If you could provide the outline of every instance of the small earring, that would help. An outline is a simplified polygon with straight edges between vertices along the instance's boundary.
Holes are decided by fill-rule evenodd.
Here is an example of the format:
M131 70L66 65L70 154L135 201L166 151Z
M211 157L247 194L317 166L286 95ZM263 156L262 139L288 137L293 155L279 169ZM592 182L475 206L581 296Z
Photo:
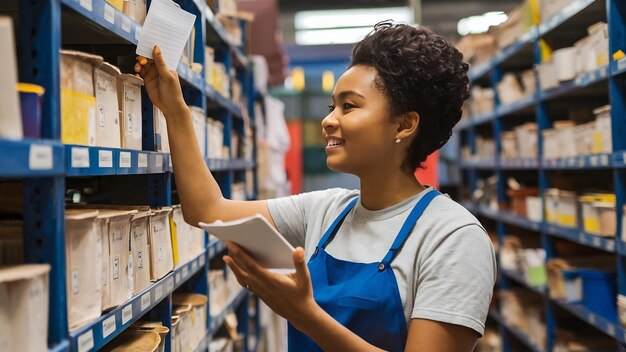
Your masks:
M400 143L401 142L401 138L397 138L395 141L396 143Z

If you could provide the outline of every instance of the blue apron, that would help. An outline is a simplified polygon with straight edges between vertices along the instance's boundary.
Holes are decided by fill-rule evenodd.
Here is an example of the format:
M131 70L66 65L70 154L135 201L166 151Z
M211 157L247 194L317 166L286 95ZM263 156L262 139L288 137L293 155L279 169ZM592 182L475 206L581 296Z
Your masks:
M346 216L358 201L358 197L353 200L334 221L321 239L308 263L312 282L315 301L336 320L372 345L388 351L403 351L407 340L407 326L397 282L390 264L408 237L416 223L432 200L441 193L434 189L429 191L415 205L395 239L390 249L382 261L373 263L357 263L336 259L326 252L325 248L335 236ZM322 351L312 340L290 324L288 341L289 351Z

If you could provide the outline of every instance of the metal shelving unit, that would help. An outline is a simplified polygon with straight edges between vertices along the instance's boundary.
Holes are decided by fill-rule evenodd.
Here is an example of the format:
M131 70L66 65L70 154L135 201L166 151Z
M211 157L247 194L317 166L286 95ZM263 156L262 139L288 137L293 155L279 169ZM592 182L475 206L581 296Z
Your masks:
M92 322L72 331L68 329L66 294L64 216L66 184L69 179L105 177L113 182L123 182L120 175L136 177L139 182L147 182L148 192L142 202L154 207L172 205L172 163L169 153L156 152L153 138L149 137L154 129L151 103L143 93L143 150L136 150L69 145L60 143L60 48L93 48L94 52L112 57L132 58L141 26L104 0L43 0L25 1L11 0L8 8L16 8L18 29L20 81L39 84L46 89L42 111L42 140L0 140L0 180L17 179L23 181L24 212L25 262L51 264L48 345L50 351L94 351L100 349L136 321L145 316L158 321L171 328L172 293L180 288L187 292L201 293L210 296L207 279L210 262L225 248L218 240L208 244L196 258L179 266L136 296ZM242 49L231 44L224 29L203 0L175 0L182 8L196 15L195 32L196 52L193 60L204 65L204 44L216 49L216 60L236 69L238 79L242 80L244 96L255 97L252 68ZM231 131L235 130L243 135L244 124L242 108L205 83L205 71L198 73L181 63L177 69L187 103L205 109L209 115L225 123L224 144L231 146ZM237 311L241 323L240 331L244 337L259 340L259 336L248 336L248 320L258 318L248 316L247 291L242 290L217 317L208 316L206 337L196 350L206 351L215 330L221 324L227 311ZM206 159L207 165L219 173L218 182L225 196L229 198L231 184L237 179L245 179L242 173L257 168L256 155L253 160L233 159ZM248 99L249 125L254 127L254 99ZM169 335L164 350L171 351ZM256 179L253 192L248 198L256 197Z
M463 120L454 128L463 144L475 149L477 135L486 131L496 140L496 158L482 160L459 160L462 183L458 194L471 194L475 191L478 179L487 176L498 176L497 199L500 203L507 201L506 188L506 176L519 175L533 185L535 181L545 205L545 191L552 186L552 177L556 174L564 174L571 178L603 175L603 180L609 179L616 196L617 238L608 238L587 233L581 228L566 228L549 224L545 221L534 221L500 210L494 210L466 199L461 199L462 204L477 216L493 220L499 241L503 243L510 226L534 232L540 240L549 260L557 256L555 244L557 240L565 240L613 254L617 260L617 292L626 295L626 242L619 237L622 232L622 208L626 201L626 141L623 137L626 133L626 58L614 60L612 54L619 50L626 51L626 6L621 0L572 0L570 4L558 13L528 30L526 34L508 47L503 49L486 62L471 68L469 75L472 84L487 84L495 89L503 74L521 67L530 68L540 63L540 40L566 37L569 32L583 28L598 21L607 21L609 30L609 64L583 74L552 89L546 90L539 89L535 94L513 104L501 105L496 91L495 106L492 111ZM611 103L612 147L613 153L589 155L568 158L546 159L542 156L542 131L550 127L554 112L550 108L557 104L565 105L586 98ZM625 331L616 321L609 321L581 305L564 303L549 299L546 289L530 287L517 272L501 272L500 289L509 288L513 282L543 295L547 336L546 352L552 351L557 329L561 327L554 308L559 307L614 339L617 343L625 343ZM500 139L505 127L528 121L533 117L538 127L539 158L506 159L501 157L502 144ZM542 350L532 344L527 337L513 327L507 326L495 309L489 315L500 324L504 351L511 351L508 334L515 335L533 351Z

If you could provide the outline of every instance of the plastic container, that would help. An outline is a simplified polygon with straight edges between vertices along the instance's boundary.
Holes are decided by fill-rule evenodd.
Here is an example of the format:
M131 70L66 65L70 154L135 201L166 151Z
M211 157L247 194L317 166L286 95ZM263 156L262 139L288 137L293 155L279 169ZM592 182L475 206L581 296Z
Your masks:
M19 92L20 98L22 118L22 123L23 133L25 138L34 138L36 139L41 138L41 116L43 97L45 90L42 86L26 83L18 83L17 88Z
M562 272L564 286L565 296L565 301L569 303L578 303L582 301L583 297L583 288L582 279L580 275L578 270L571 270L563 269Z
M616 273L596 270L580 269L579 274L582 279L583 297L583 305L612 322L617 322L617 306L615 297L617 296L616 287Z

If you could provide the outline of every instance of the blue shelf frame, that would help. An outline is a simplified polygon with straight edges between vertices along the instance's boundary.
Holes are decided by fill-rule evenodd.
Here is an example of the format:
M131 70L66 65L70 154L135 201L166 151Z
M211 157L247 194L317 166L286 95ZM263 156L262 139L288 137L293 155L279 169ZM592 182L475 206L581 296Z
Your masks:
M576 22L602 20L609 24L609 64L583 74L552 89L541 91L539 78L537 82L537 93L514 104L503 106L496 91L494 111L478 116L471 116L455 127L455 132L463 135L462 141L474 153L479 124L482 132L486 127L491 129L496 142L496 158L487 165L470 160L458 160L464 183L459 194L471 194L475 191L478 178L488 173L498 176L497 193L497 202L507 202L506 189L506 178L519 172L531 177L535 172L540 195L544 201L547 190L554 186L552 178L555 173L567 172L569 176L575 176L578 171L592 171L612 176L616 199L617 237L609 238L585 233L582 228L571 229L553 225L543 221L535 222L501 211L494 211L468 201L462 202L473 214L494 220L498 241L504 241L510 225L531 230L537 234L549 260L558 257L556 242L562 239L614 254L617 260L617 290L619 294L626 294L626 242L619 237L622 232L622 208L626 203L626 141L623 137L626 131L626 58L613 58L613 54L619 51L626 52L626 3L618 0L573 0L570 4L553 16L532 28L521 38L484 63L473 67L469 74L471 82L487 82L491 87L496 87L510 58L521 53L525 56L529 45L533 45L533 57L528 59L527 67L533 67L541 62L540 40L568 31ZM604 84L608 93L605 100L611 104L612 144L613 153L582 156L549 160L544 158L542 131L552 126L551 106L578 98L589 92L596 94L604 91ZM533 115L538 126L538 159L502 159L501 136L503 132L504 121L522 113L526 117ZM562 302L554 302L544 295L545 316L547 335L547 352L551 352L559 322L555 310L557 305L623 343L626 338L624 331L619 325L605 320L579 305L569 305ZM514 273L504 272L498 288L507 289L513 281L524 284L523 279ZM512 350L506 333L502 337L504 351ZM599 8L607 9L603 14ZM514 121L506 121L507 126Z
M135 321L145 314L171 328L171 293L182 286L187 291L211 295L208 291L207 274L209 260L225 248L221 242L209 243L202 253L193 260L180 266L131 300L74 331L68 331L65 266L64 213L66 179L72 177L114 177L120 175L147 175L149 194L144 203L153 206L172 205L172 165L169 153L156 152L151 104L143 88L142 95L144 132L141 150L71 145L61 144L60 63L59 51L63 46L61 35L66 13L70 14L73 24L93 28L125 46L135 45L142 27L104 0L38 0L34 1L19 1L20 20L17 35L21 47L19 61L19 81L36 83L44 87L46 92L43 99L41 139L9 140L0 138L0 153L5 157L0 162L0 179L22 179L24 203L25 262L52 264L49 279L49 306L48 341L49 351L95 350L103 346ZM236 69L239 79L244 78L243 93L245 97L256 97L252 75L252 66L242 49L231 44L224 29L202 0L175 0L184 9L196 15L196 48L209 44L216 47L216 60ZM203 109L213 116L217 116L224 122L226 146L230 146L230 134L233 128L240 128L244 116L249 116L249 125L254 128L254 99L247 99L248 106L239 106L206 84L206 72L195 72L187 65L179 64L177 69L186 103ZM232 174L241 170L256 170L256 149L252 160L231 159L220 165L218 171ZM239 318L247 319L247 306L243 309L243 300L237 299L229 308L238 310ZM221 178L220 186L227 195L230 191L230 184L235 178ZM115 330L106 337L102 335L103 323L111 324L114 320ZM204 65L204 50L196 50L194 61ZM218 33L220 40L207 42L212 33ZM249 197L258 194L255 175L253 192ZM171 351L170 340L166 339L165 352ZM77 349L79 343L83 343L83 347L93 344L90 348ZM86 44L99 44L83 38ZM211 337L207 332L207 345ZM207 327L211 323L207 316Z
M544 286L533 286L529 285L523 277L521 273L514 271L501 269L500 272L502 275L518 283L540 295L545 296L547 292L547 288Z

